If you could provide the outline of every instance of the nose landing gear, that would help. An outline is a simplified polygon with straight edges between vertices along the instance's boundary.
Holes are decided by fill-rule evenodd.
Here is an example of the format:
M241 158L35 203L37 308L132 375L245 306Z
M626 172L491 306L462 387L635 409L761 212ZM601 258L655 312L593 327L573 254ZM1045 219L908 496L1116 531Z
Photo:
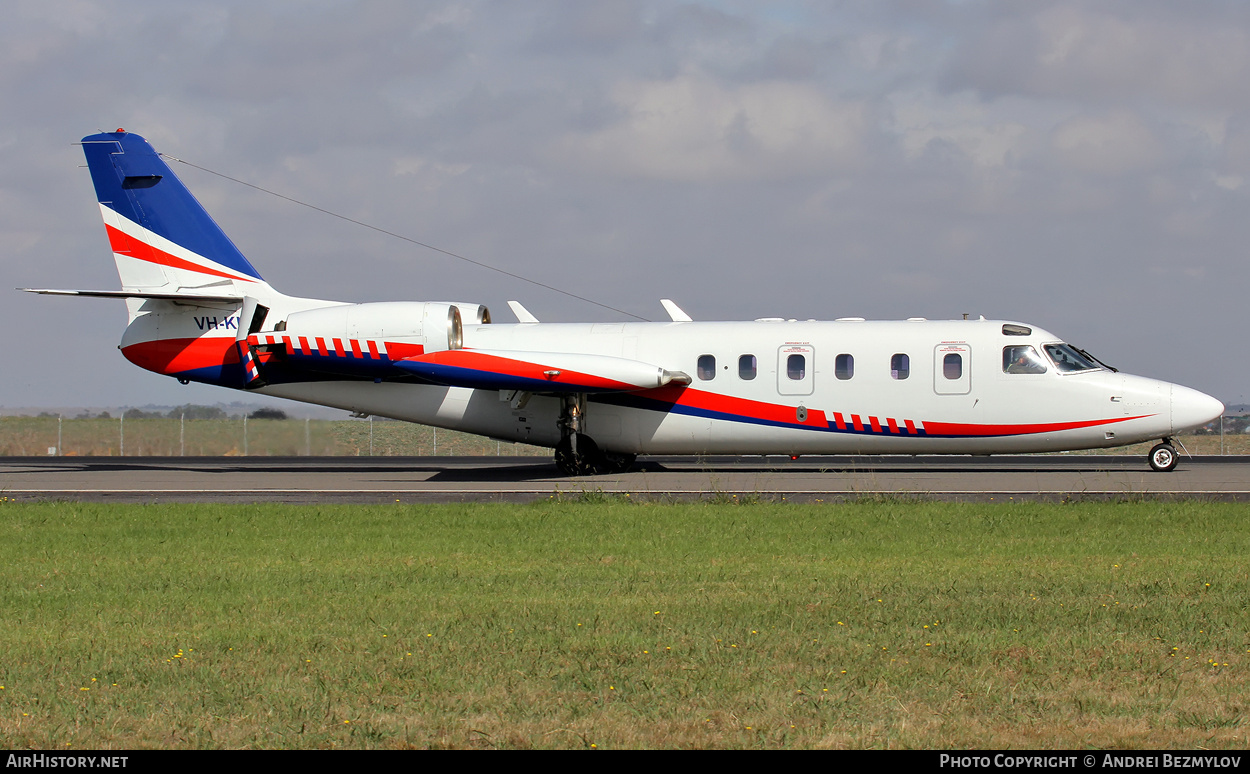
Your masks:
M1178 462L1178 456L1175 449L1171 444L1171 439L1164 438L1162 443L1155 445L1151 450L1148 456L1150 467L1154 470L1160 472L1169 472L1175 469Z

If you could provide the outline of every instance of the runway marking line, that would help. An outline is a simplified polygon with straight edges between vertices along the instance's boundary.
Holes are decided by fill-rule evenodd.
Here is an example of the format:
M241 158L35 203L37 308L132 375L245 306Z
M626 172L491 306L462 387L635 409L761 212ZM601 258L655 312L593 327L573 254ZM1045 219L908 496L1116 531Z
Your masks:
M952 495L965 494L972 495L1001 494L1005 496L1024 496L1043 494L1068 494L1079 497L1090 495L1184 495L1188 496L1250 494L1250 490L1239 489L1225 490L1128 490L1124 489L1072 491L1068 489L1022 491L1010 490L953 490L941 489L919 490L886 490L852 489L842 490L782 489L738 489L726 488L714 489L701 488L697 489L593 489L594 494L703 494L748 493L753 495L873 494L925 495L930 494ZM423 494L537 494L557 492L571 496L582 494L587 490L556 488L523 489L446 489L440 488L406 489L255 489L244 491L233 489L16 489L5 490L8 495L86 494L145 494L155 496L163 494L203 494L245 496L249 494Z

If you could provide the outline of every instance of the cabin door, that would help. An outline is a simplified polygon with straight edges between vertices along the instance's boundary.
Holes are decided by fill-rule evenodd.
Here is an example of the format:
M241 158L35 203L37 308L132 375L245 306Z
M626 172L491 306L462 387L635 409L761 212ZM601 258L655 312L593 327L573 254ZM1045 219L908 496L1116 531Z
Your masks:
M970 347L965 344L942 344L935 348L934 373L934 384L936 393L940 395L957 395L968 394L971 389L971 358Z

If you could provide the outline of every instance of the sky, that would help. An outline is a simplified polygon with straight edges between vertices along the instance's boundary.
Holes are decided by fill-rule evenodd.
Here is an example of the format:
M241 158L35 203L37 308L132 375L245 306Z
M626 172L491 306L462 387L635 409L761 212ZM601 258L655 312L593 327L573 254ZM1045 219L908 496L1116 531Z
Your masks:
M1186 384L1230 403L1247 403L1244 333L1250 285L1240 285L1250 230L1250 2L1132 0L1078 3L876 0L870 2L574 0L440 2L8 0L0 43L0 287L119 287L78 139L124 126L178 159L598 302L599 306L466 263L182 164L175 169L270 284L289 294L349 301L452 300L487 304L497 321L512 321L505 301L516 298L544 321L593 321L667 318L657 299L672 298L695 319L976 317L1025 321L1050 331L1124 371ZM145 406L238 400L240 394L151 374L128 363L116 349L126 320L120 301L37 296L6 289L0 323L10 334L0 406Z

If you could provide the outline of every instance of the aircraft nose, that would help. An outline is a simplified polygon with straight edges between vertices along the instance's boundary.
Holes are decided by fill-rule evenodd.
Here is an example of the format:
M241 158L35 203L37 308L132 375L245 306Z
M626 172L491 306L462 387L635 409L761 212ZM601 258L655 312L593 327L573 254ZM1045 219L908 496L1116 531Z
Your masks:
M1171 398L1172 428L1173 433L1201 426L1221 416L1225 407L1219 400L1193 389L1173 385Z

